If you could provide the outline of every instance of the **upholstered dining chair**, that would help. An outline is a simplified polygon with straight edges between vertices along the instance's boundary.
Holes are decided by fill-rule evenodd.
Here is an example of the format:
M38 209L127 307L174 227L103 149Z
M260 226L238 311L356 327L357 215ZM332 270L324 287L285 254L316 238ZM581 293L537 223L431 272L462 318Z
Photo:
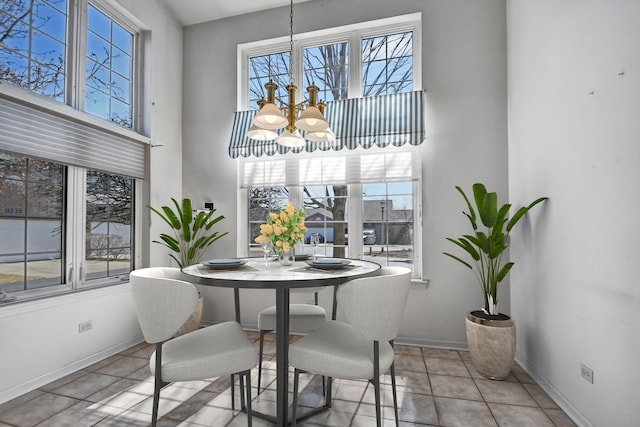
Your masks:
M289 304L289 329L290 333L295 333L306 334L315 330L326 322L326 312L324 308L318 304L318 293L323 287L315 288L291 288L290 293L314 293L314 304ZM257 324L259 331L259 357L257 391L258 396L261 390L262 364L264 343L264 338L265 334L276 330L276 306L271 306L266 308L258 313ZM323 381L323 395L324 393L324 379Z
M305 372L322 375L328 378L325 405L312 411L308 415L314 414L325 408L331 408L331 386L332 378L354 379L368 379L374 386L377 425L381 427L380 376L389 369L391 374L395 418L398 426L398 413L394 361L393 341L399 331L409 291L411 270L403 267L382 267L378 276L356 279L341 285L337 292L337 305L347 322L332 320L289 346L289 361L294 370L293 404L292 425L296 426L296 418L299 378L300 372Z
M148 343L155 344L155 350L150 359L150 368L154 376L154 387L152 417L152 427L157 424L160 389L173 382L182 381L201 380L236 373L246 378L246 402L248 425L252 426L251 405L251 383L250 370L257 365L257 354L254 346L237 322L231 321L202 328L178 337L172 338L177 330L182 326L193 310L198 298L198 292L195 286L188 282L176 279L176 269L158 267L135 270L130 273L130 281L138 319L145 339ZM241 389L241 400L245 391Z

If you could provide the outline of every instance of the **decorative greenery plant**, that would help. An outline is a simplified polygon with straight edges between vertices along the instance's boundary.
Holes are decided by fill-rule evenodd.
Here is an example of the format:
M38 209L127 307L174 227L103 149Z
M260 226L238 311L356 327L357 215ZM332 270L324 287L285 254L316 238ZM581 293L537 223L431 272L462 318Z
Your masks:
M160 234L161 241L154 240L153 242L166 246L171 251L170 255L177 263L180 268L199 262L204 250L229 232L209 232L213 226L222 220L225 216L212 217L217 210L199 211L194 217L191 200L187 198L183 199L180 205L176 199L172 198L175 210L168 206L162 206L160 210L148 205L150 210L160 216L172 229L174 235Z
M477 182L473 187L473 193L474 207L465 193L459 186L455 186L467 204L469 212L463 212L471 224L474 234L466 234L458 238L448 238L446 239L461 248L471 257L473 265L457 256L446 252L444 254L463 264L474 272L481 286L484 299L484 313L491 315L498 315L497 306L498 302L497 295L498 285L506 276L514 264L513 262L502 263L502 257L509 244L509 232L513 227L531 208L547 199L547 197L540 197L527 206L519 208L513 217L507 219L511 204L505 204L498 207L497 192L488 192L483 184ZM481 224L477 223L479 218Z

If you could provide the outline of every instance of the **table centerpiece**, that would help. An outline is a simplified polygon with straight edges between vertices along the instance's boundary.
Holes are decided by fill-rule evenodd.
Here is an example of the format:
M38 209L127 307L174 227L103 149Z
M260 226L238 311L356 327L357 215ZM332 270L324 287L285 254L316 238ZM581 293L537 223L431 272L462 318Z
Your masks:
M270 212L267 217L266 223L260 225L260 235L255 238L256 242L261 244L267 240L271 241L273 250L281 264L286 265L291 265L295 260L295 255L294 246L302 240L307 229L304 223L305 217L305 213L303 209L296 210L290 201L278 213Z

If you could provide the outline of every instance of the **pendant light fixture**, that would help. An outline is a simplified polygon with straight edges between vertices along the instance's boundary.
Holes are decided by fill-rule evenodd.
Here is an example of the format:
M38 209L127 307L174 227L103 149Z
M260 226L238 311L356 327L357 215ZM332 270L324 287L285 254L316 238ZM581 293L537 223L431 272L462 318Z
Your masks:
M305 137L311 141L319 142L335 140L335 134L329 129L329 125L324 116L324 102L317 103L317 95L320 89L313 83L307 88L310 100L295 104L297 86L294 84L293 71L293 0L290 2L290 54L289 73L290 81L286 88L288 92L288 103L277 106L275 102L275 93L278 87L271 79L265 86L267 99L261 98L258 102L260 109L253 121L252 126L247 133L248 138L262 141L277 139L278 144L288 147L299 147L304 145L305 139L301 136L299 129L306 132ZM284 132L279 137L274 130L284 128ZM304 105L308 104L305 110Z

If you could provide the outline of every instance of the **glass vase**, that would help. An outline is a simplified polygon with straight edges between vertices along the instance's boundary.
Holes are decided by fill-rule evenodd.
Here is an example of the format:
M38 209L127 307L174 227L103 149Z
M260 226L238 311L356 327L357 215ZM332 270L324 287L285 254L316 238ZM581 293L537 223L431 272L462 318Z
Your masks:
M292 265L295 261L295 252L294 247L291 247L289 251L283 251L279 253L278 258L280 264L284 266L288 266Z

